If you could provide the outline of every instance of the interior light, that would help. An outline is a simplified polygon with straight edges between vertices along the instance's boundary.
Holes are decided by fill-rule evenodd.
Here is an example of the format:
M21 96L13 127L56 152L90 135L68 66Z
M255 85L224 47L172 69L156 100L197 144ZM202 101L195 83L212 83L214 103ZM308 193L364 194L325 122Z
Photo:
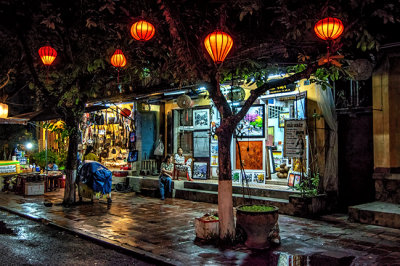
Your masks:
M31 143L27 143L26 146L27 149L32 149L33 148L33 144Z

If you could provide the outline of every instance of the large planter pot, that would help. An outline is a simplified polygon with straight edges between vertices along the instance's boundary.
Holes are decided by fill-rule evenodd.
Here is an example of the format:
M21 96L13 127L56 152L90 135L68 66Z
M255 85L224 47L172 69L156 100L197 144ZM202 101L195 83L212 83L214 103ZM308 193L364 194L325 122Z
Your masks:
M241 227L245 231L247 238L245 244L248 248L260 249L269 248L268 236L271 230L278 221L278 208L274 206L260 205L256 206L263 206L272 208L268 211L249 211L241 209L246 206L253 206L251 205L243 205L237 207L237 216L236 225Z
M218 237L219 233L219 220L214 219L210 219L209 217L204 216L200 218L195 218L195 227L196 237L201 239L205 239L207 240L212 239Z
M323 194L321 194L314 196L307 196L301 197L303 196L295 194L293 195L289 195L289 202L293 205L294 209L294 215L304 217L309 217L316 216L322 214L326 211L327 205L327 195Z

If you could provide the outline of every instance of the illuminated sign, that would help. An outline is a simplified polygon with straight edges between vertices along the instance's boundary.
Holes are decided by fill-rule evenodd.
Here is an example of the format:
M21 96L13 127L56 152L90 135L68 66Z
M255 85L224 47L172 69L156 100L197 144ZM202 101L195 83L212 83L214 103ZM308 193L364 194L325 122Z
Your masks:
M271 94L282 93L291 92L295 90L296 86L296 84L287 84L289 85L279 86L281 87L272 88L267 91L267 94Z

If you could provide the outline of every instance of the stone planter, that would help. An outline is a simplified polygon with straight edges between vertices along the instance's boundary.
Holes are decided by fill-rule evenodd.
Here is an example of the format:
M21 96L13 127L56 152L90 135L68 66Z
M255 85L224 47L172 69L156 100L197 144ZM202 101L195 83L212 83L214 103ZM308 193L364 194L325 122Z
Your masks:
M236 225L241 227L245 231L247 238L245 244L247 247L255 249L263 249L269 247L268 236L271 230L278 220L278 208L274 206L268 206L274 209L270 211L261 211L257 212L253 211L247 211L241 210L241 207L246 206L252 206L250 205L243 205L237 207L236 221Z
M326 212L327 202L327 195L325 194L321 194L314 196L306 196L302 197L301 195L295 194L293 195L289 195L289 203L293 204L294 210L294 215L304 217L310 217L318 215L324 213L325 210Z
M196 237L201 239L205 239L207 240L212 239L218 237L219 233L219 220L212 219L208 218L211 216L204 216L200 218L195 218L195 227Z

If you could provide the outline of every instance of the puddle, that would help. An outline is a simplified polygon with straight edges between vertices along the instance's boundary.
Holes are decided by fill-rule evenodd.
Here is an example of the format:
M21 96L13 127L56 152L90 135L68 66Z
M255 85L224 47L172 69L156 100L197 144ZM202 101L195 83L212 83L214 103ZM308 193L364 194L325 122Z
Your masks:
M293 255L288 253L272 251L273 252L253 252L246 257L240 265L257 265L280 266L290 266L294 265L298 266L321 265L337 265L346 266L351 264L355 258L354 256L343 256L339 258L335 256L329 256L329 254L319 253L312 254L308 255Z
M14 234L13 230L7 227L7 225L2 221L0 221L0 234Z

